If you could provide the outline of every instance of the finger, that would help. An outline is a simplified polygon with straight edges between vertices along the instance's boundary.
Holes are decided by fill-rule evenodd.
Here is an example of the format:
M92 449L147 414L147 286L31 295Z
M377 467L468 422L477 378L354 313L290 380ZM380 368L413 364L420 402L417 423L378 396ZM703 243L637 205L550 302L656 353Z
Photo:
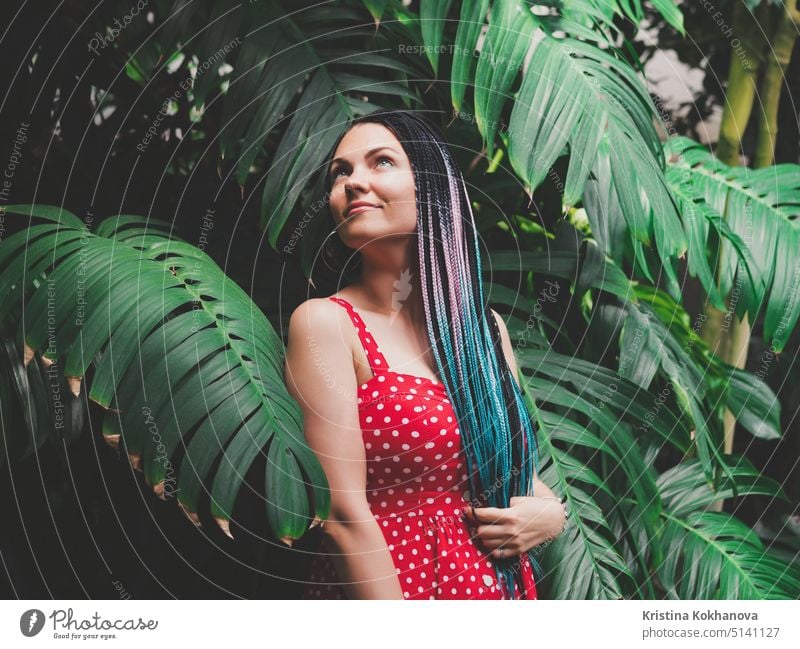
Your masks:
M470 505L464 505L462 508L462 514L464 519L468 524L473 525L477 524L478 522L475 517L473 511L474 508Z
M499 559L509 559L515 557L520 553L515 549L510 546L506 545L492 550L491 554L494 558Z
M481 523L490 524L502 524L506 521L504 519L507 514L507 510L504 508L488 507L481 507L479 508L474 508L473 512L476 520Z
M487 553L491 553L495 551L500 548L508 548L509 546L508 539L497 538L495 539L489 539L482 542L483 547Z
M484 524L479 526L478 526L476 535L482 540L494 540L507 541L512 537L504 526L498 525L490 525Z

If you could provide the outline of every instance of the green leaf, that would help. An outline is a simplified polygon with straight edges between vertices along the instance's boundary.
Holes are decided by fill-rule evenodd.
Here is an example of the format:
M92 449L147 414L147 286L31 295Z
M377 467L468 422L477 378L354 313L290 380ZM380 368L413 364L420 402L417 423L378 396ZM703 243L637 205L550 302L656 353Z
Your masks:
M300 538L313 520L328 517L329 499L326 480L319 461L303 441L301 409L288 393L283 380L283 344L265 317L245 293L200 249L166 235L167 224L137 217L121 216L100 224L94 234L76 224L35 230L30 252L0 266L0 303L14 292L20 277L46 273L46 281L32 284L26 296L25 340L38 354L25 371L17 360L14 375L5 375L3 398L7 398L15 380L17 397L28 401L27 418L32 450L52 433L53 413L35 404L47 404L53 380L66 390L63 375L44 374L39 355L62 361L75 376L91 376L90 397L105 407L115 406L105 417L102 431L108 437L119 433L128 453L140 454L146 481L158 491L177 491L179 500L189 511L195 511L203 488L212 490L212 514L229 519L244 478L258 455L268 448L287 448L293 456L265 469L305 477L289 490L273 493L267 507L268 522L280 539ZM10 236L0 247L0 258L7 261L6 247L17 251L30 232ZM74 417L60 434L67 438L79 431L82 422ZM33 208L52 222L55 212ZM172 464L182 456L180 471ZM6 355L13 350L5 340Z
M659 577L670 599L690 600L699 599L737 600L760 599L797 599L800 594L800 567L796 564L788 564L776 558L765 548L753 530L729 514L713 512L693 512L683 517L664 511L665 527L662 541L664 561L657 567Z

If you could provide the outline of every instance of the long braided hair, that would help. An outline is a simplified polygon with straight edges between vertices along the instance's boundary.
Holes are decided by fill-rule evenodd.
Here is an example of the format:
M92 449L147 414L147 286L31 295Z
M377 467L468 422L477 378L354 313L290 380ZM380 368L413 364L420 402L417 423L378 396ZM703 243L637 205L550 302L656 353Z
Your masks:
M539 469L535 424L503 353L499 326L484 300L478 233L463 177L441 132L428 118L416 112L380 109L352 120L332 148L334 153L345 133L356 124L370 122L382 124L394 133L409 158L415 179L419 276L428 335L439 372L457 417L466 454L471 500L474 506L509 507L510 496L533 495L532 471ZM514 599L513 582L524 592L520 556L493 560L504 598ZM538 579L543 570L530 550L528 556ZM326 172L325 195L330 196L332 184Z

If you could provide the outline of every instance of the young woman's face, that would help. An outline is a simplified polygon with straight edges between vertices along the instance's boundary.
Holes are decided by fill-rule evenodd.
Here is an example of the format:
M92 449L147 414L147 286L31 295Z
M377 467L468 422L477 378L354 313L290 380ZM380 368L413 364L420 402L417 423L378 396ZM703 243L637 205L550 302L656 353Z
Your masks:
M360 123L350 129L339 143L328 171L331 178L330 209L340 237L347 247L358 249L372 242L381 242L398 235L408 236L416 231L416 207L414 178L409 159L395 135L383 125L374 123Z

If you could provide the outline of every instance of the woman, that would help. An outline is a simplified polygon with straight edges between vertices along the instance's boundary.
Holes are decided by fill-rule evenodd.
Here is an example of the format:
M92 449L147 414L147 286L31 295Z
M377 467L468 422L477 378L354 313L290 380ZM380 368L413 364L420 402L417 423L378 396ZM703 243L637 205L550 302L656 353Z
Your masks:
M290 318L286 364L287 386L303 408L305 437L319 458L331 487L331 515L323 524L322 554L315 559L306 598L397 599L472 599L537 598L530 550L563 530L567 518L561 503L536 476L537 453L533 425L522 401L511 343L502 318L483 305L477 233L462 178L440 133L428 119L407 111L378 111L354 120L338 141L327 170L326 193L339 238L360 257L360 277L331 297L301 303Z

